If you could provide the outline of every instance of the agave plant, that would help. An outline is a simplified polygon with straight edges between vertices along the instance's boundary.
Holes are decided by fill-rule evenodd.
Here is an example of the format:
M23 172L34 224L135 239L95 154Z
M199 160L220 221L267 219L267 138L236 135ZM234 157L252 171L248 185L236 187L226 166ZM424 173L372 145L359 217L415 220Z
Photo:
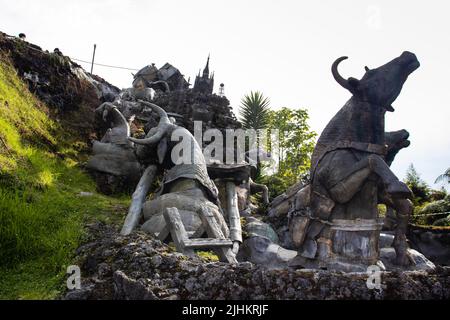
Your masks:
M450 168L448 168L443 174L438 177L437 178L435 182L436 183L442 182L446 182L446 183L450 184Z
M253 129L257 130L266 128L268 124L269 120L269 110L270 100L266 97L264 97L262 93L258 91L252 91L242 99L240 108L239 113L242 124L245 129Z

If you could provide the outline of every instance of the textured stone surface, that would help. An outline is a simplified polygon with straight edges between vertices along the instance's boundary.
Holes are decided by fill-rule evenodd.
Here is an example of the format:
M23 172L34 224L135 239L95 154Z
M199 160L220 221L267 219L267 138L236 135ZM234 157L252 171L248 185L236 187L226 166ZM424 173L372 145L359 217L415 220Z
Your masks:
M410 259L411 263L412 264L405 268L409 270L420 270L431 271L435 270L436 266L421 253L413 249L407 249L407 253ZM380 258L387 270L404 270L404 268L399 266L395 264L396 254L394 248L382 248L380 251Z
M288 267L290 261L297 255L297 251L289 250L283 248L277 244L272 242L267 238L259 236L252 236L244 241L241 251L242 251L242 259L264 267L268 269L284 269Z
M380 233L379 243L379 247L382 248L387 248L392 247L394 240L394 235L386 233Z
M50 116L56 118L66 130L88 142L94 134L94 122L93 111L103 102L109 100L119 93L119 89L110 84L100 77L86 73L81 67L59 51L49 52L31 43L12 37L0 32L0 52L10 58L20 77L29 84L30 91L46 104L51 111Z
M410 225L407 233L411 248L421 252L429 259L435 263L450 266L450 227L427 227L412 225Z
M190 211L182 210L178 210L182 221L185 228L187 232L194 232L202 228L202 222L198 214L198 213ZM152 216L147 220L145 224L142 225L141 229L146 232L150 234L155 234L161 232L166 226L166 222L162 213L159 213Z
M382 290L369 290L366 285L368 276L364 273L345 273L305 270L268 270L247 262L234 266L222 263L206 263L198 258L191 259L173 251L167 246L143 233L135 233L126 237L119 236L116 230L104 225L99 224L91 226L91 239L78 250L79 265L82 269L82 290L67 293L65 299L450 299L450 269L438 267L435 272L414 271L410 272L391 272L382 274Z
M245 227L246 232L249 237L253 236L257 236L265 238L276 244L279 244L279 239L277 234L274 230L270 225L259 220L253 217L249 217L246 219L247 223Z

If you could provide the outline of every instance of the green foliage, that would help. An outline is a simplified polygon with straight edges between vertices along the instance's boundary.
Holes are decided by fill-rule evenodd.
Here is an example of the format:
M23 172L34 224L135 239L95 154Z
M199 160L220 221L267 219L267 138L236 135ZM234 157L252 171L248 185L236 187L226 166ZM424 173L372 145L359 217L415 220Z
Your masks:
M438 176L435 182L435 183L446 182L444 183L450 184L450 168L448 168L442 175Z
M450 212L450 197L445 198L445 199L428 203L422 207L418 213L421 214L428 214L446 212Z
M31 156L32 150L21 144L21 139L24 139L37 145L50 148L56 144L56 140L53 136L56 126L45 114L43 105L36 100L17 76L16 76L14 68L0 57L0 167L12 169L17 166L16 157L27 157Z
M282 175L277 174L274 174L270 175L263 175L258 179L258 183L260 183L265 184L268 188L270 196L270 200L272 200L278 196L284 193L290 186L289 182L285 179L283 179Z
M84 223L95 220L108 221L122 219L123 215L111 218L110 211L126 211L126 200L109 198L95 193L95 186L92 180L79 168L77 159L72 156L77 153L58 132L63 132L58 124L47 116L45 106L32 95L7 61L0 57L0 299L25 299L54 298L63 288L66 267L71 264L75 250L79 245L84 233ZM80 192L91 192L92 196L82 196Z
M264 97L262 93L258 91L252 92L244 97L241 102L241 106L239 111L240 119L244 129L253 129L257 130L266 128L268 124L268 118L270 101L268 98Z
M207 262L217 262L220 260L218 256L212 251L196 251L197 255Z
M442 227L449 227L450 225L450 215L447 216L447 217L436 220L433 224L433 226Z
M379 204L378 207L379 216L381 217L385 217L387 212L387 208L386 205L382 204Z
M443 187L439 190L431 190L431 192L430 197L431 201L435 201L442 200L446 198L448 194L446 189Z
M310 167L310 158L315 146L315 139L317 134L311 130L308 123L309 117L307 109L291 109L285 107L277 111L269 110L269 122L268 127L271 132L278 129L278 145L276 149L273 141L269 143L268 150L272 151L272 155L276 160L278 167L278 171L274 174L268 177L264 177L261 181L268 185L271 192L271 196L276 196L282 193L289 187L298 182L303 178L308 175Z
M415 208L413 219L415 224L426 225L437 225L444 226L447 220L444 220L449 216L450 208L450 196L444 197L444 199L423 204L422 206Z
M419 206L424 203L430 200L431 190L427 183L420 178L420 174L416 170L412 163L408 169L406 175L405 182L414 194L413 202L415 206Z

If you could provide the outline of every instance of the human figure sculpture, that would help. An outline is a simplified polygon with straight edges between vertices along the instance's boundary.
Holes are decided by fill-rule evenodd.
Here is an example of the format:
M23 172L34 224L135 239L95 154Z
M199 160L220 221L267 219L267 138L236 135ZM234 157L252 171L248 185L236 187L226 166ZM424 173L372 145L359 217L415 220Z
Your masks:
M151 129L145 139L128 138L133 142L140 145L151 147L157 146L157 153L160 165L166 170L160 190L154 200L146 202L142 211L145 221L141 228L163 240L171 233L170 227L167 223L168 215L174 213L180 217L183 227L192 238L199 238L205 231L210 239L231 240L221 245L220 241L211 241L214 245L221 260L233 263L237 262L236 257L242 239L233 236L224 219L218 200L218 192L216 187L209 177L203 152L197 141L187 129L176 125L163 109L156 105L143 101L138 101L144 105L149 107L158 113L160 117L158 126ZM142 203L132 203L129 214L122 230L122 234L129 234L137 225L142 207ZM144 174L143 178L146 182L140 182L133 198L138 202L143 202L142 190L148 190L148 186L152 181ZM181 243L180 250L187 252ZM194 220L201 220L199 225ZM171 234L173 239L176 234ZM149 171L149 176L153 175Z
M332 64L332 72L335 79L340 85L351 92L352 97L334 117L323 131L313 152L311 171L311 184L306 196L310 205L308 222L302 225L298 232L303 233L299 240L302 244L298 260L300 264L350 271L364 271L368 265L378 264L379 255L378 242L381 225L378 219L378 203L382 201L395 209L399 213L409 213L412 206L407 199L412 196L410 189L394 175L385 160L387 154L384 125L384 118L386 111L394 111L391 105L397 97L409 75L420 66L415 54L405 51L401 56L376 69L370 70L366 67L366 73L360 81L354 78L345 79L339 74L337 68L339 63L348 57L341 57ZM399 228L394 241L398 264L407 265L409 261L406 252L405 228ZM402 216L401 221L407 220Z

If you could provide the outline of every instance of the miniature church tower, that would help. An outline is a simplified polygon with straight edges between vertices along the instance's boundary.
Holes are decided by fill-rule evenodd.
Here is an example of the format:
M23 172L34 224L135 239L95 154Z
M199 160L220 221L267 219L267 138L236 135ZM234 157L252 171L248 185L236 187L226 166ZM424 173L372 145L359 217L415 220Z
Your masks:
M209 69L209 64L210 56L208 56L207 62L202 75L199 73L197 77L196 78L193 90L196 92L199 92L205 94L212 94L214 85L214 72L210 78Z

